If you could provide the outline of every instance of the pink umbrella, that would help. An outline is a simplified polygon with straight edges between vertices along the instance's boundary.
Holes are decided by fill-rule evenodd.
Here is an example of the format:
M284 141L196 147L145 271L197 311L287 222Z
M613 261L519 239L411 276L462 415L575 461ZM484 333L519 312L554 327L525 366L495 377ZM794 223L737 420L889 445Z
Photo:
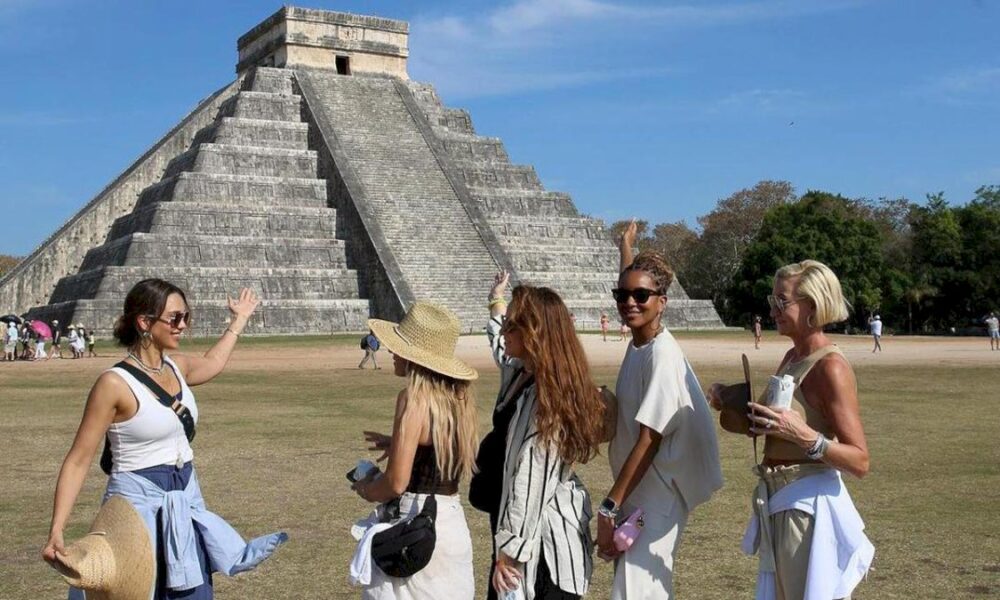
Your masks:
M43 339L47 340L52 338L52 332L50 328L47 324L42 321L38 320L34 320L31 324L30 328L40 336Z

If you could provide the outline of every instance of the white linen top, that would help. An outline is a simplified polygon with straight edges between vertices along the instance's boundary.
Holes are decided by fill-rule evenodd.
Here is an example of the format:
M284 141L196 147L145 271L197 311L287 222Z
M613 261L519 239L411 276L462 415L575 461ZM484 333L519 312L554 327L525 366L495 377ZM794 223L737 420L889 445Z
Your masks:
M626 500L628 504L655 512L666 494L674 494L674 487L679 492L689 511L708 500L723 484L714 419L698 380L673 336L665 329L651 341L639 347L629 344L617 381L618 414L616 434L609 446L609 460L616 479L639 437L640 426L644 425L662 434L663 438L651 465L638 485Z
M149 467L167 464L180 466L193 459L193 453L179 418L171 409L161 404L153 392L125 370L117 367L109 369L126 382L138 402L138 411L128 420L118 423L112 423L107 432L113 460L112 472L133 471ZM198 419L198 411L194 396L176 364L165 355L163 359L175 373L181 385L181 403L187 407L195 423Z

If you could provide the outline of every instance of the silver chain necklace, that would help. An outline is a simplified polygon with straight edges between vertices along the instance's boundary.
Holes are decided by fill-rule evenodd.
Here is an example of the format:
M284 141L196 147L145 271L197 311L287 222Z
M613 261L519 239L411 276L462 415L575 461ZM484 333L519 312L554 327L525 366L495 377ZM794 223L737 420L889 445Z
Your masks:
M151 374L160 375L163 373L166 364L162 357L160 366L156 369L145 364L139 356L130 351L129 350L127 356L135 361L141 369Z

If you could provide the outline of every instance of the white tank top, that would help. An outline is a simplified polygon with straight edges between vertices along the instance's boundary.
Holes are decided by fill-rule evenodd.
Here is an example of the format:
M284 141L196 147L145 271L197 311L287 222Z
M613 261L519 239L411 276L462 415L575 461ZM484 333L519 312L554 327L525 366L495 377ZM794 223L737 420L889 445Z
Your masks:
M113 472L132 471L165 464L179 466L193 459L193 452L186 438L182 424L173 410L162 405L155 394L124 369L116 367L108 370L124 379L138 402L138 411L127 421L111 424L108 435L113 461ZM181 386L180 402L188 408L196 424L199 417L194 396L176 365L172 360L164 356L164 360L176 374Z

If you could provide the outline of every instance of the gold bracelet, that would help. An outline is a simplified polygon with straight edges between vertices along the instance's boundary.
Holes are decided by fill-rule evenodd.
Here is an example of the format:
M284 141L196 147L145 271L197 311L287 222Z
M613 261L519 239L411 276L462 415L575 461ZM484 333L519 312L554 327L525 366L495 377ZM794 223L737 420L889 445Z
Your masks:
M501 297L502 298L495 298L490 301L488 305L488 308L492 308L494 306L501 304L506 304L506 300L505 299Z
M231 333L237 337L238 339L240 336L240 334L231 329L232 328L227 327L225 331Z

